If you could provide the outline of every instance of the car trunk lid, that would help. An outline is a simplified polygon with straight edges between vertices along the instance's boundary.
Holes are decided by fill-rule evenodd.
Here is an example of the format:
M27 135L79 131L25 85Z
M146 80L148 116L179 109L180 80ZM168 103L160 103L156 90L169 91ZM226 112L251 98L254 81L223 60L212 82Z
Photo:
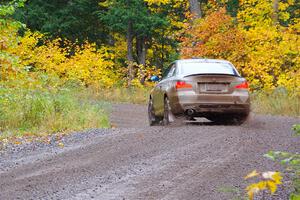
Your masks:
M209 93L222 94L226 94L233 93L234 91L234 85L236 85L244 81L242 77L224 74L197 74L195 75L189 75L184 77L185 79L186 80L197 84L197 92L200 93Z

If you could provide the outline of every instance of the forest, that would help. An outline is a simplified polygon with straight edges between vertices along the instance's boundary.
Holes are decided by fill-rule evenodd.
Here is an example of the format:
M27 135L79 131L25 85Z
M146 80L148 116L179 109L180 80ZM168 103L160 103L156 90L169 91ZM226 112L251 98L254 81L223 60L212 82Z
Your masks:
M0 130L4 135L41 134L74 130L90 127L110 127L106 114L109 110L106 101L126 101L140 103L147 101L147 93L153 85L149 80L152 75L161 75L168 67L169 63L177 59L194 57L224 59L231 61L249 82L254 101L254 108L257 112L300 116L300 0L130 0L1 0L0 10ZM98 103L90 103L91 98Z

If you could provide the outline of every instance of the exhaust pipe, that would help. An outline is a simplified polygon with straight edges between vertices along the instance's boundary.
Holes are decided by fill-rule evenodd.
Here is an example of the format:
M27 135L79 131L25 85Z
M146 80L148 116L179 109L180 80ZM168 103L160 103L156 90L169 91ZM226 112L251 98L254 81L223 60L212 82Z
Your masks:
M188 116L193 116L195 112L196 111L192 109L188 109L187 108L186 113Z

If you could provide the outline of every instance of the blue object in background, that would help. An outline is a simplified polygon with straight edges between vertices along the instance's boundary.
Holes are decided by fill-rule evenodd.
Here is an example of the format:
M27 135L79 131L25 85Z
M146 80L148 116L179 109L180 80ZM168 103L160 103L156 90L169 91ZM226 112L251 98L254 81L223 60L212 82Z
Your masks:
M160 80L159 77L154 75L155 76L153 76L150 78L152 82L158 82Z

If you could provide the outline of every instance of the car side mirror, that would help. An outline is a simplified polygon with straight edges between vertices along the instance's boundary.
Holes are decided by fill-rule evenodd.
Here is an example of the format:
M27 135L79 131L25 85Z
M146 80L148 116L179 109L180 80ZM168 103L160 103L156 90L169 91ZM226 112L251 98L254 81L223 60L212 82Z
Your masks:
M150 79L152 82L156 82L160 81L159 77L155 75L150 78Z

